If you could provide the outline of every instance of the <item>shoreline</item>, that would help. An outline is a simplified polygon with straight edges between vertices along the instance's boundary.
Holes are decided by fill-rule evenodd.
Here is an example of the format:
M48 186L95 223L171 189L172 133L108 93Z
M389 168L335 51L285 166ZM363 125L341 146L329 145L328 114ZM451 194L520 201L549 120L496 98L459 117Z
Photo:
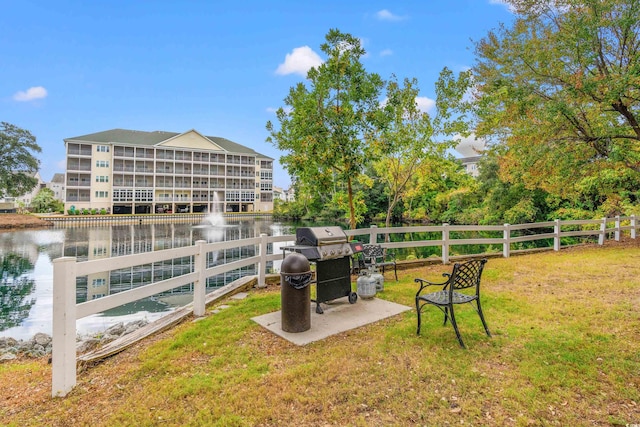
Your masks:
M29 229L43 229L53 227L53 223L39 216L31 214L2 213L0 216L0 232L11 231L17 231Z

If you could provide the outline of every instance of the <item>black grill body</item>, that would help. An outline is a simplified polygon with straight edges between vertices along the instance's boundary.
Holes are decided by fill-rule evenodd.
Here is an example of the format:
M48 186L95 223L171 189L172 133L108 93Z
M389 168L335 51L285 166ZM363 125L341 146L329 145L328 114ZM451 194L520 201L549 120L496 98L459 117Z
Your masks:
M320 314L324 311L319 304L343 297L348 297L351 304L355 303L357 299L357 294L351 290L351 257L360 245L355 246L349 243L346 235L340 227L332 226L330 227L301 227L296 230L296 245L284 248L284 249L302 254L311 262L315 263L316 269L316 300L316 312Z

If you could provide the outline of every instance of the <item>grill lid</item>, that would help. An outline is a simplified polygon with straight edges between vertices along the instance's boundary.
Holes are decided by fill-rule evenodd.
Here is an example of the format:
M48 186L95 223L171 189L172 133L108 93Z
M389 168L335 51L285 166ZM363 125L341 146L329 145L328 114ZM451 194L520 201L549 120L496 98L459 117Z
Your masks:
M342 243L347 243L347 236L341 228L337 226L329 226L327 227L301 227L296 229L296 245L315 246L319 246Z

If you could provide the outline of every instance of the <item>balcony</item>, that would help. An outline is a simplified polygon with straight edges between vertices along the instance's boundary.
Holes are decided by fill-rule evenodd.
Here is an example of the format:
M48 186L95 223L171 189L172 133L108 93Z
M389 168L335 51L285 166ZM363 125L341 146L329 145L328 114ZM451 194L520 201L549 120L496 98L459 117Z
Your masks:
M91 166L90 164L86 165L68 164L67 169L67 171L91 171Z
M91 147L87 148L80 149L76 147L69 147L68 154L68 155L85 156L91 157L92 153Z
M75 181L69 180L71 181L67 181L67 187L90 187L92 182L84 180L82 181Z
M116 172L133 172L134 170L133 166L126 166L118 165L114 165L113 170Z

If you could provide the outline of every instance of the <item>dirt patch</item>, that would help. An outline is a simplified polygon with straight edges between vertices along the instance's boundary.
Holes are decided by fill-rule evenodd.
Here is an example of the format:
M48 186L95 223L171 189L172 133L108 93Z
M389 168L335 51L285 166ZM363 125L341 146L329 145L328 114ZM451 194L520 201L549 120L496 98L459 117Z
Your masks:
M35 215L27 214L4 214L0 214L0 232L7 231L11 231L25 229L30 229L47 228L53 226L53 223Z

